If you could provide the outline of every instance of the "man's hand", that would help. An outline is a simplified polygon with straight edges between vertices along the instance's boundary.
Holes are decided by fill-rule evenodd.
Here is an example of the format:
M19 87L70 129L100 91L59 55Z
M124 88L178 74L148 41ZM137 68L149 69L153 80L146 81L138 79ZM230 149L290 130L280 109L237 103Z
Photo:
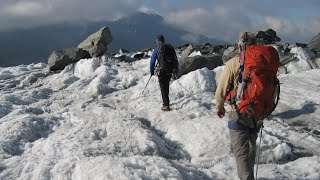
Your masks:
M175 80L177 80L177 74L172 73L174 74L172 74L172 79Z
M178 70L177 69L173 69L172 75L172 79L175 80L179 79L178 78L177 76Z
M225 115L225 111L224 107L221 107L217 109L217 115L221 118Z

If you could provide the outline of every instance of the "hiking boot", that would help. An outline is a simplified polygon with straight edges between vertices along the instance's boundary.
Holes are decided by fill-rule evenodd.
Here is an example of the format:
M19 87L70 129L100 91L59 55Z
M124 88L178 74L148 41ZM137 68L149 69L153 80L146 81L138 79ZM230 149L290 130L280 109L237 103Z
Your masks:
M170 111L171 110L169 106L163 106L161 109L161 110L166 111Z

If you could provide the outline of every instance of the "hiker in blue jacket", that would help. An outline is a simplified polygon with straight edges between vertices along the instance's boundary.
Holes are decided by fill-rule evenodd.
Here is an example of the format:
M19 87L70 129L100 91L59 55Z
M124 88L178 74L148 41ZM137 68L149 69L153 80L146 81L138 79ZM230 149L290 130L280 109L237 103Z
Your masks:
M150 62L150 71L151 75L159 76L158 77L163 103L161 110L166 111L170 111L169 88L169 83L172 76L175 78L178 71L178 61L174 48L169 44L165 44L165 40L163 35L158 35L156 41L158 46L154 49ZM157 65L156 63L157 60Z

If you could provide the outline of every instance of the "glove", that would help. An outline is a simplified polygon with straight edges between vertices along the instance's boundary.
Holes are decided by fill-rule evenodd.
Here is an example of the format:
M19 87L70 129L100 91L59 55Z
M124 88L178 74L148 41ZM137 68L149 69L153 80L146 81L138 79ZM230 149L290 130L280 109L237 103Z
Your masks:
M173 69L172 76L173 81L174 80L178 79L177 74L178 73L177 69Z
M173 73L172 74L172 78L173 80L177 80L177 74Z
M221 107L217 109L217 115L221 118L225 115L225 111L224 107Z

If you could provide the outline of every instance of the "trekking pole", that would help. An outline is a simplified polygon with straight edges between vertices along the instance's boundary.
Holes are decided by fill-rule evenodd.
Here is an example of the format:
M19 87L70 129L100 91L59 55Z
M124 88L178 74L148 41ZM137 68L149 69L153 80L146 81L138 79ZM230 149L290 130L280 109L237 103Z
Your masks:
M145 87L142 92L141 94L143 94L143 92L144 92L146 88L149 83L150 79L151 79L152 75L151 75L146 85L145 86Z
M260 142L258 148L258 153L257 160L256 165L257 163L256 168L256 176L255 176L257 180L258 168L259 163L260 149L262 137L262 132L264 125L263 127L263 123L262 126L260 136Z

